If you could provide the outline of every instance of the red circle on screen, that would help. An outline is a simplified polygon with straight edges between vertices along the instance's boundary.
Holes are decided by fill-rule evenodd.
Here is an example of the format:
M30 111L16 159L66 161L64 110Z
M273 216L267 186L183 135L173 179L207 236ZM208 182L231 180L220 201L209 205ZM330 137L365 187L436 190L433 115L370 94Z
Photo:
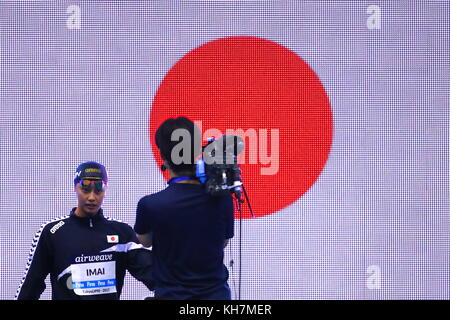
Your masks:
M184 116L194 121L201 121L202 132L212 128L217 129L224 134L228 130L240 130L245 141L245 150L240 156L243 183L245 185L256 217L266 216L282 209L299 199L317 180L327 160L331 147L333 126L331 107L325 90L315 72L296 54L283 46L271 41L255 37L228 37L209 42L189 52L172 67L163 80L154 98L150 118L150 136L153 153L158 164L163 164L153 138L155 131L165 119ZM248 208L244 204L243 218L251 218Z

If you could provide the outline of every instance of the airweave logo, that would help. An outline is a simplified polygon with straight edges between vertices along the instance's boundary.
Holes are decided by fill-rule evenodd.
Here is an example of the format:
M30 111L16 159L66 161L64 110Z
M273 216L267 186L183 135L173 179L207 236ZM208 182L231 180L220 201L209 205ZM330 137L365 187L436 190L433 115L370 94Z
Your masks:
M111 254L94 255L90 256L84 256L82 253L82 255L75 258L75 262L77 263L96 262L109 261L113 260L113 255Z
M53 235L62 225L64 225L65 222L64 221L60 221L60 222L53 226L50 230L50 231Z

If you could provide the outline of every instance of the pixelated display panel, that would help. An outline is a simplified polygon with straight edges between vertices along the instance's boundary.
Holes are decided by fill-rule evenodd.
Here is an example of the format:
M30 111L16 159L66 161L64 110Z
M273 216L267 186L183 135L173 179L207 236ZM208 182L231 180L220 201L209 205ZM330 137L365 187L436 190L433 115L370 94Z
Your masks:
M188 115L203 122L203 129L256 129L258 148L245 150L248 163L253 155L257 162L243 164L243 176L258 217L251 218L245 205L241 233L236 222L236 235L226 250L225 263L229 268L233 299L238 297L239 267L242 267L242 299L449 299L448 109L449 105L449 1L273 1L144 1L140 2L2 1L0 5L0 177L4 183L0 183L0 299L13 299L22 277L34 235L43 222L68 214L76 202L71 178L78 163L94 159L108 167L110 183L103 207L106 215L133 224L137 200L166 186L150 134L166 115ZM121 299L141 299L150 293L128 274ZM279 157L271 140L279 129ZM268 153L259 151L267 137ZM41 298L50 299L49 284ZM242 236L242 261L237 246ZM263 175L261 169L266 168L271 174Z

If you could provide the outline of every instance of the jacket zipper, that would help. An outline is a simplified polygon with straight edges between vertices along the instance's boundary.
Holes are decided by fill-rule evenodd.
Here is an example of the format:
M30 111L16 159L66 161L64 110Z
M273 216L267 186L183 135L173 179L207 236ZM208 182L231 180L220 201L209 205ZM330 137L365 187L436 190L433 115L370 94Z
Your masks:
M89 219L90 223L90 227L93 228L92 218Z

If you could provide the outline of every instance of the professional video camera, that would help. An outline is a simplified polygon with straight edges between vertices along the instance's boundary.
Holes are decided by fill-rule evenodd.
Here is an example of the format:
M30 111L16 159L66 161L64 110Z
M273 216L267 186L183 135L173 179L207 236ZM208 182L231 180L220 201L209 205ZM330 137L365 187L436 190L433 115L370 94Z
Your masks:
M242 250L242 222L243 218L241 205L244 201L241 196L243 192L252 216L255 217L245 187L242 182L241 175L241 171L237 162L237 157L244 149L244 142L241 137L233 135L224 135L216 141L214 138L209 138L207 144L202 147L202 151L201 158L196 161L196 176L200 182L204 184L207 192L213 195L221 195L231 193L235 195L237 206L239 213L239 271L238 298L240 301L241 293L241 276L242 258L241 254ZM232 258L230 262L230 268L235 263Z
M209 138L207 144L202 147L202 152L201 157L196 164L196 175L200 182L204 184L207 192L213 195L222 195L228 193L234 193L237 199L240 199L242 192L241 185L242 187L241 171L237 162L237 155L243 151L244 147L244 142L241 137L234 135L224 135L216 141L214 138Z

